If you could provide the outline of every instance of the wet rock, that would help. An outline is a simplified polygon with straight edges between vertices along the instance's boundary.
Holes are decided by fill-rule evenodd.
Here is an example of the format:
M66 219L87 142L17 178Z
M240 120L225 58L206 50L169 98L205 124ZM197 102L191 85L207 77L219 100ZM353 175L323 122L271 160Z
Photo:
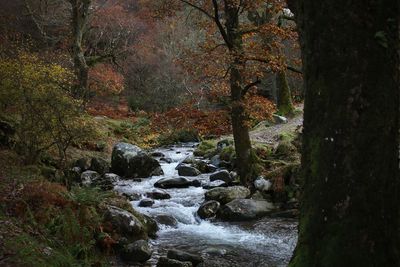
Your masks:
M195 266L203 262L203 258L201 256L194 254L178 250L174 249L167 251L167 258L177 260L183 262L190 262Z
M121 177L119 175L112 173L105 173L103 176L104 179L113 184L114 183L118 182L119 181Z
M156 266L157 267L193 267L193 266L191 262L182 262L177 260L166 258L168 257L160 257L158 262Z
M191 166L187 165L182 165L177 168L179 176L197 176L201 174L201 172L197 169Z
M85 186L90 186L95 184L100 178L101 177L100 174L94 171L84 171L81 175L81 184Z
M142 199L139 203L138 206L141 207L149 207L153 206L155 202L154 201L153 199L145 198L146 199Z
M220 156L221 155L217 155L213 156L210 160L210 163L215 166L218 167L219 167L221 161Z
M216 181L211 182L203 186L204 189L211 189L219 187L226 187L228 186L225 182L220 180L216 180Z
M143 263L150 259L152 254L152 252L148 243L144 240L138 240L124 247L124 248L121 252L121 257L124 261L133 262L138 262Z
M117 143L113 148L111 160L111 168L113 172L121 176L124 176L129 175L128 171L128 167L130 159L138 155L138 153L142 151L140 148L134 145L126 143Z
M201 187L202 185L202 184L200 180L194 179L196 180L192 180L192 182L191 186L196 187Z
M142 179L140 178L136 178L132 179L132 182L138 182L138 183L142 182Z
M156 152L152 152L150 155L153 157L159 157L157 158L165 157L165 156L162 152L154 151Z
M213 217L217 214L217 212L220 207L220 203L216 201L212 200L204 203L200 206L197 212L197 213L201 219L205 219Z
M217 201L222 205L230 202L233 200L238 199L242 199L248 197L250 194L250 190L245 187L241 186L231 186L233 187L228 187L224 188L220 187L216 188L210 190L205 193L205 198L208 202L208 200L213 200Z
M275 208L273 204L267 201L263 201L248 199L235 199L220 208L217 214L217 217L223 220L232 221L244 221L256 219L264 216L273 212Z
M163 175L163 171L161 167L161 166L157 160L144 153L140 152L135 156L129 159L128 166L127 175L128 177L141 178L147 178L153 176L158 176Z
M139 220L139 219L129 212L120 208L113 206L108 206L104 216L105 217L105 221L111 223L116 232L128 238L137 239L146 236L145 228L143 224Z
M92 170L98 172L99 174L103 174L109 172L110 167L108 161L102 158L101 158L96 157L91 159L90 170Z
M178 222L173 216L166 214L159 214L161 215L156 215L154 218L156 222L160 224L169 226L173 227L177 227L178 223Z
M169 164L173 162L173 160L171 158L167 157L161 157L160 160L161 161Z
M264 196L260 191L256 191L251 197L250 199L257 200L265 200Z
M158 200L169 199L171 198L170 194L164 190L156 189L151 192L147 192L146 195L147 197Z
M157 181L154 185L156 187L165 189L174 188L187 188L193 185L193 181L183 177L173 177L171 178L164 178Z
M289 209L291 210L287 210L275 212L271 214L271 217L277 218L275 217L282 218L297 218L299 215L299 210L297 209Z
M215 173L214 173L210 176L210 180L211 182L214 181L219 180L223 181L228 184L232 182L232 178L230 174L227 170L222 170Z

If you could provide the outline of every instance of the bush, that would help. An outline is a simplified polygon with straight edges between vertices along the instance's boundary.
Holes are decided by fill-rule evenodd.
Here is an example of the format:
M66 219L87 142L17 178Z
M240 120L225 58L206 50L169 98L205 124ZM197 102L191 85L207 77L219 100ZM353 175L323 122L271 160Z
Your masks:
M24 158L26 163L35 163L42 153L51 150L57 151L61 164L66 158L66 151L70 145L89 136L92 130L87 121L83 119L82 114L81 103L70 96L73 75L70 71L58 65L46 63L33 54L21 53L15 58L0 58L0 110L3 114L12 113L15 123L16 149Z

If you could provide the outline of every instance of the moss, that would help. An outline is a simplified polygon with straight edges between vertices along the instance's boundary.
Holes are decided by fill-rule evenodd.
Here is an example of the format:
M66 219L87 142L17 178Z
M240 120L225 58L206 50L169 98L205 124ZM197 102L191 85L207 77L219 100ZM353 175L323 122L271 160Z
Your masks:
M232 146L229 146L225 147L221 150L220 155L221 160L227 161L229 162L233 162L235 160L236 156L235 148Z
M195 149L194 154L195 156L199 156L203 157L207 156L208 157L215 155L217 153L216 149L217 151L216 145L217 147L217 140L206 140L202 142L201 142L197 148Z

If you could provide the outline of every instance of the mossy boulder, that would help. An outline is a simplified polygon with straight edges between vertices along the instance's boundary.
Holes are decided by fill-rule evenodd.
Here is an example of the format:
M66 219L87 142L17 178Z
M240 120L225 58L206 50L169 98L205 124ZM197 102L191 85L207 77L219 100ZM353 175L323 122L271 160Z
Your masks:
M219 187L211 189L205 193L205 199L206 201L210 200L214 200L220 202L218 203L224 204L228 203L236 199L242 199L247 197L250 195L250 191L248 188L241 186L233 186L231 187Z

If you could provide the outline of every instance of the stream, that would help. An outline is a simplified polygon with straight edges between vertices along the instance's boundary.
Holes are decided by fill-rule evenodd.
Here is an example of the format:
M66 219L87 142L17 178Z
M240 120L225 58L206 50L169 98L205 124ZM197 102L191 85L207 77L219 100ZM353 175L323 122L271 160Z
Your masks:
M134 208L143 213L153 217L160 215L165 215L173 216L179 223L175 226L160 225L157 239L151 240L153 255L148 264L155 266L159 257L166 255L169 249L177 249L201 255L205 260L205 266L232 267L240 266L253 267L274 267L287 266L297 241L297 221L292 219L264 218L249 222L222 222L215 220L202 220L196 216L196 211L204 200L204 194L206 190L201 187L191 187L182 189L167 189L166 191L171 195L171 199L161 200L155 200L155 204L151 207L138 207L139 200L130 202ZM127 180L121 181L115 186L115 190L120 193L133 194L140 194L144 199L146 192L151 192L154 188L153 184L162 178L177 176L176 166L187 157L193 155L193 143L154 150L162 153L168 158L172 159L171 163L160 162L165 175L143 179L141 183ZM209 174L203 174L199 176L186 178L199 180L204 184L209 182Z

